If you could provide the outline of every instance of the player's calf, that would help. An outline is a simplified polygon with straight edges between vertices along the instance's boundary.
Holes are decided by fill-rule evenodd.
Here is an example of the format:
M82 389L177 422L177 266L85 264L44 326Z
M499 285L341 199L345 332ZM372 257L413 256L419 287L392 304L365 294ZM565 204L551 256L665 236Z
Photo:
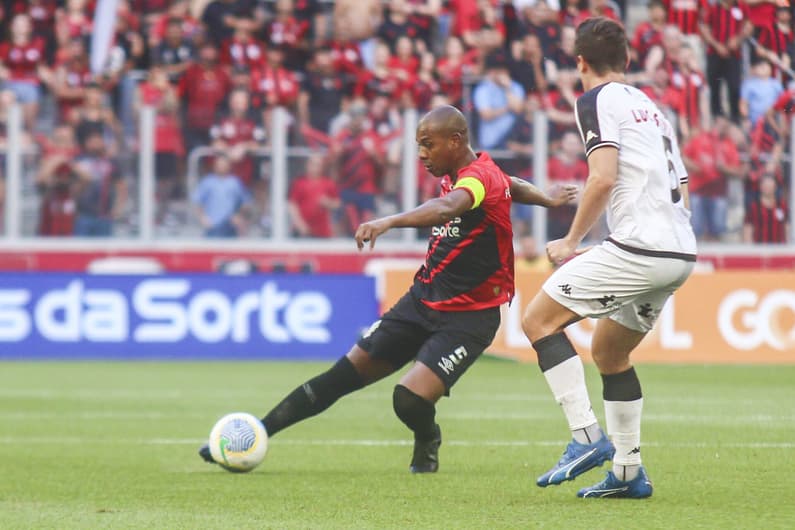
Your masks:
M435 405L416 394L406 387L399 384L395 386L393 394L393 408L399 419L410 429L414 432L415 443L413 456L410 468L411 472L416 473L436 472L438 468L438 450L441 443L441 434L440 427L435 422Z

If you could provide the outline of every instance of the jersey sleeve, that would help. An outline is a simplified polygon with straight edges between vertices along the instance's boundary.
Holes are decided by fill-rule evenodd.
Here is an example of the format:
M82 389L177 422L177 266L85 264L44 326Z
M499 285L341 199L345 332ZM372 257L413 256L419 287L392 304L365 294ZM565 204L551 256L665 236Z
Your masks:
M603 86L585 93L575 102L575 115L577 123L585 148L586 156L596 149L607 146L619 148L619 123L615 113L611 110L608 98L609 94L602 93Z

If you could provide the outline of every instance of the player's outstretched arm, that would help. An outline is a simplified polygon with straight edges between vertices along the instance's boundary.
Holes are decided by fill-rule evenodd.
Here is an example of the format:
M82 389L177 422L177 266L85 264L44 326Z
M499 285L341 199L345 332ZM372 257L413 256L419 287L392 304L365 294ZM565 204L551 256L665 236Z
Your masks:
M359 226L354 236L359 250L363 248L365 243L369 242L371 250L375 243L376 238L392 228L411 227L417 228L434 226L445 223L469 210L473 204L473 196L464 189L455 189L443 197L434 198L411 210L363 223Z
M555 188L551 195L548 195L532 184L517 177L511 177L511 184L510 189L512 201L518 203L532 205L537 205L549 208L558 207L569 203L576 199L579 188L574 185L564 185Z
M582 197L568 234L565 238L547 243L547 255L552 263L560 263L574 254L578 246L605 210L611 190L617 181L618 165L618 149L611 146L603 146L591 152L588 158L589 175L584 188Z

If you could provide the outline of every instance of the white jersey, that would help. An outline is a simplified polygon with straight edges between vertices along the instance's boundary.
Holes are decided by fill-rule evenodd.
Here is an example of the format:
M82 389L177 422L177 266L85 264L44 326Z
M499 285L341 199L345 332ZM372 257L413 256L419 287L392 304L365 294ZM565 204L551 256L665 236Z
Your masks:
M660 109L642 92L632 86L611 82L597 87L585 93L577 100L575 113L587 156L599 147L610 146L618 148L618 174L616 183L611 192L607 209L607 220L610 233L609 241L631 252L663 257L681 257L693 262L696 251L696 241L690 222L690 212L684 207L679 185L687 182L687 174L683 164L673 128Z

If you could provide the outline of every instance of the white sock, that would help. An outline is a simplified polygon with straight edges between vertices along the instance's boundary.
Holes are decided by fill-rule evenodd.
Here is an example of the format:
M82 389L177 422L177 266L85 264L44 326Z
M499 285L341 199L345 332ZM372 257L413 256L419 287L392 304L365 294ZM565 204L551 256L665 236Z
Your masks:
M593 412L586 385L582 361L579 356L574 356L547 370L543 373L555 399L562 408L575 440L581 443L591 443L601 438L601 431L598 426L598 422ZM594 433L599 434L594 437Z
M607 431L615 447L616 452L613 461L613 472L619 480L629 481L636 477L641 464L640 443L640 430L643 398L632 401L604 401Z

